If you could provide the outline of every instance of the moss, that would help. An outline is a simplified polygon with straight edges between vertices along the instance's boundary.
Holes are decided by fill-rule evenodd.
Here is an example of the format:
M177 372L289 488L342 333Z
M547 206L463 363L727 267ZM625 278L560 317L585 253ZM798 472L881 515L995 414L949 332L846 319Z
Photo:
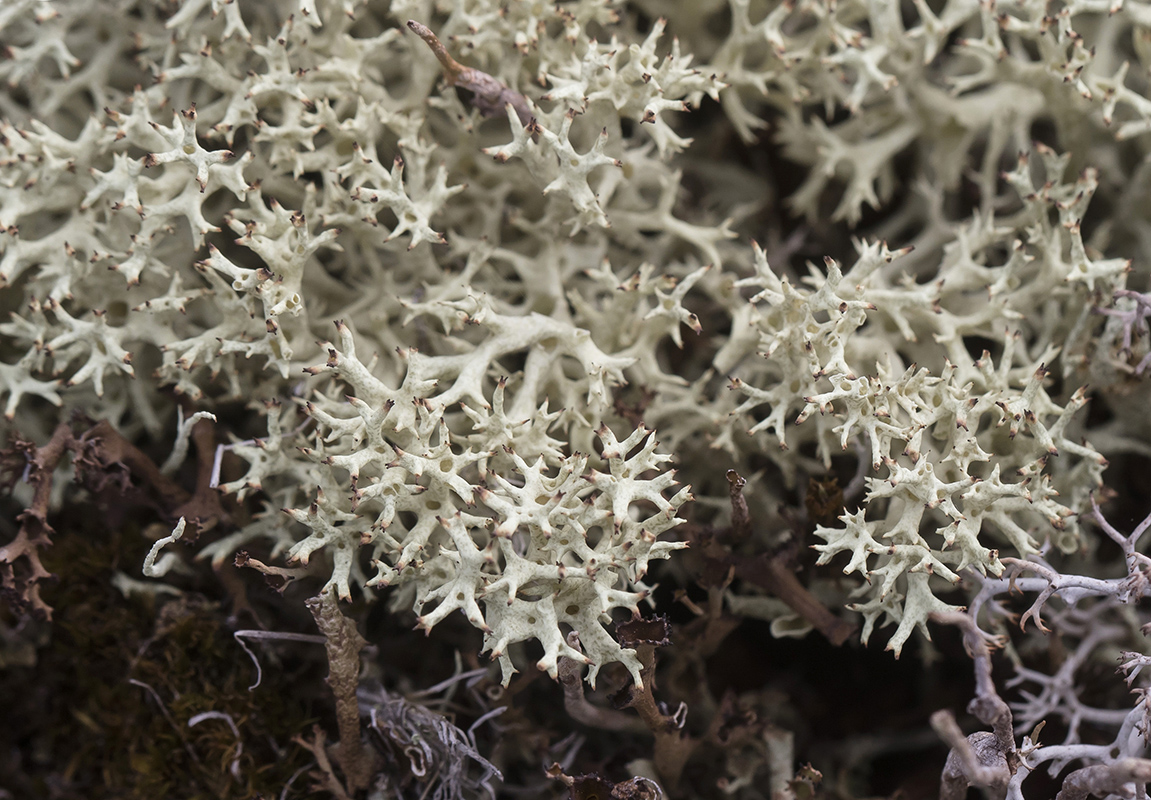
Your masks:
M176 599L125 598L110 584L114 573L140 564L149 544L137 530L107 531L90 526L90 518L73 517L61 526L44 562L60 579L47 593L56 612L48 644L39 652L37 666L11 670L0 688L0 701L28 760L19 764L13 789L20 797L155 798L247 798L278 795L293 774L310 759L291 739L311 725L308 708L288 691L266 688L250 692L251 665L231 636L223 604L191 591ZM239 742L225 719L209 718L190 728L188 721L205 711L228 714L240 732Z

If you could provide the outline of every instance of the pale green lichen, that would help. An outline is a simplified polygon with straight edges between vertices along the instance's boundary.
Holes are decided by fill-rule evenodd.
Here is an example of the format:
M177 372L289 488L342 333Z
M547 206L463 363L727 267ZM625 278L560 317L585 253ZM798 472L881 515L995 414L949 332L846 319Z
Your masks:
M1025 557L1049 541L1065 551L1078 547L1076 514L1103 479L1104 453L1147 452L1148 416L1124 391L1144 376L1146 345L1117 314L1130 312L1130 256L1144 240L1149 11L1137 2L890 3L885 0L698 3L394 3L376 8L353 2L101 2L17 0L0 9L0 35L8 47L0 147L0 281L6 288L0 391L10 425L32 437L73 409L155 437L173 411L165 386L206 411L240 399L265 418L267 436L228 445L247 466L221 486L241 499L260 493L264 510L247 526L202 551L218 563L227 548L267 540L291 561L328 560L325 578L343 599L384 586L429 629L458 609L483 634L507 681L513 644L535 638L545 647L538 666L554 674L558 658L623 663L639 682L639 662L607 634L608 622L638 611L649 561L667 558L688 490L673 488L672 454L698 494L701 520L726 503L725 467L756 475L752 502L762 519L803 479L858 457L863 494L816 533L821 560L862 576L853 603L867 624L899 623L889 646L897 651L963 574L1000 574L1000 549ZM723 152L763 134L802 172L786 205L816 232L814 244L780 241L759 212L776 210L773 185ZM506 109L461 97L408 18L421 20ZM1114 419L1088 430L1082 416L1089 383ZM687 112L729 139L694 142L677 120ZM840 256L796 270L788 255L820 251L825 233ZM856 255L843 264L843 230L859 227ZM1087 205L1099 194L1106 222L1089 222ZM1049 127L1061 153L1030 141ZM766 235L773 261L749 235Z

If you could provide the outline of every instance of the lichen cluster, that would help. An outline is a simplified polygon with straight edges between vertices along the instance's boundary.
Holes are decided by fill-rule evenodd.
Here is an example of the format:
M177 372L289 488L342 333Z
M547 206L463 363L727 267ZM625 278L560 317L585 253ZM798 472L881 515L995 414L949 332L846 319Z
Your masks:
M659 561L670 584L690 583L674 552L690 546L730 570L712 612L765 617L787 636L861 619L863 643L881 626L896 657L935 614L956 612L1008 567L1095 552L1080 517L1109 482L1108 461L1151 456L1151 417L1141 403L1150 367L1146 251L1151 7L1132 0L908 0L462 2L13 0L0 9L0 119L0 405L21 453L60 434L52 463L30 459L22 501L35 511L0 551L6 594L17 613L51 613L41 595L50 473L93 457L92 439L58 433L79 412L145 449L173 452L154 476L137 456L100 457L162 488L182 467L194 426L210 426L217 450L196 494L163 509L175 532L152 548L144 571L158 592L187 525L204 533L194 557L221 565L233 557L279 581L311 580L343 601L380 598L428 632L454 614L479 630L506 686L534 641L536 666L555 677L579 663L592 687L602 667L622 663L635 691L649 691L652 661L614 635L614 625L647 613ZM740 572L739 546L769 552L790 545L817 550L803 605ZM760 522L734 545L707 537ZM204 503L199 489L219 489L226 507ZM817 486L833 486L830 503L813 503Z

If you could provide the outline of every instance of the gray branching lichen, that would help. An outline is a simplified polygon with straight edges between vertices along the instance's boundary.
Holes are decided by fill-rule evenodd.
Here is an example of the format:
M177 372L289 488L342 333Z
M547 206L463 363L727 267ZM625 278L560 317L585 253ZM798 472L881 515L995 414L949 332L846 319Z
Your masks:
M262 551L243 563L283 582L320 577L327 617L350 626L335 603L379 596L427 633L453 615L478 630L505 686L529 660L551 676L618 670L637 688L652 685L637 654L612 632L653 600L649 569L670 559L666 575L687 585L677 552L691 546L723 576L707 583L709 625L729 614L769 619L773 635L804 636L819 602L822 622L861 623L863 644L885 627L895 657L935 619L966 619L965 635L1004 644L1010 588L1039 595L1023 618L1080 643L1071 664L1097 663L1118 646L1134 654L1138 620L1102 610L1146 596L1146 555L1095 511L1112 461L1150 458L1147 201L1151 10L1139 0L795 0L380 3L351 0L14 0L0 9L0 118L0 403L33 485L15 537L0 549L0 576L14 609L46 615L39 552L50 545L51 477L68 449L82 467L86 439L35 450L78 411L130 440L161 440L178 413L176 449L162 472L178 471L194 425L216 424L221 440L211 484L249 509L197 552L219 566L241 547ZM1024 667L1025 638L1010 649L1018 681L1045 687L1013 708L1017 722L1067 717L1066 751L1004 742L960 737L954 719L936 725L954 748L943 778L951 797L977 784L1012 797L1039 761L1076 765L1063 794L1130 793L1147 779L1142 746L1119 740L1114 753L1080 744L1083 720L1134 736L1136 711L1085 709L1068 674L1049 676ZM487 791L497 771L458 727L384 694L372 713L397 725L390 746L423 763L472 760L485 774L443 773L434 796ZM801 608L757 591L749 556L779 549L788 535L765 524L783 506L803 508L790 532L818 553ZM144 574L164 576L186 522L151 550ZM359 673L344 665L341 735L356 727L348 698ZM1097 528L1124 552L1123 579L1099 553ZM732 765L723 785L752 799L754 781ZM803 486L837 486L820 500L804 503ZM727 470L749 478L733 491Z

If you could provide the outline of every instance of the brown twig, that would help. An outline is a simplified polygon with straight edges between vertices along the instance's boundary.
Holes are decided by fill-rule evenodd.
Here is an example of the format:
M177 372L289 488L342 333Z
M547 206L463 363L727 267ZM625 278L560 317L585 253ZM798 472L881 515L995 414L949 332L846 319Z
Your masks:
M75 448L76 444L69 423L63 422L58 425L49 441L39 449L29 442L17 440L11 450L5 453L6 467L18 474L23 473L24 479L35 486L33 498L28 507L16 517L20 527L15 538L0 549L0 589L13 610L29 610L50 620L53 610L40 597L40 582L54 576L42 565L39 550L50 546L53 530L47 521L48 506L52 490L54 472L68 450ZM26 560L26 568L17 571L16 565L20 558ZM16 470L16 461L22 455L24 466Z
M320 631L324 636L329 665L328 683L335 698L339 741L337 747L337 758L345 777L348 793L353 795L368 786L374 771L374 764L370 752L364 748L361 733L359 708L356 692L359 682L360 665L359 654L366 644L353 622L342 613L334 590L328 590L306 601Z
M558 664L558 678L563 689L565 710L572 719L594 728L605 730L640 733L648 731L648 726L642 721L615 710L594 705L587 700L584 694L582 674L584 665L572 658L560 657ZM568 642L574 648L578 649L578 636L574 631L568 634Z
M337 800L351 800L350 796L336 776L327 754L325 743L325 734L318 724L313 726L312 739L308 740L302 736L293 737L293 741L311 752L316 760L319 772L313 773L313 777L317 778L316 791L325 791L331 794Z
M193 431L199 462L196 493L192 494L162 472L150 457L126 439L107 421L100 421L78 436L73 431L71 422L60 423L47 443L40 447L18 439L3 455L6 470L34 485L33 500L17 519L21 527L12 541L0 548L0 591L14 609L28 609L51 620L51 609L40 596L40 583L51 576L40 560L40 551L50 545L53 531L47 520L48 504L53 489L53 475L67 452L72 451L77 480L96 495L109 489L117 493L120 509L140 498L172 521L184 515L201 530L229 519L215 492L209 486L214 446L212 429L202 420ZM137 484L149 490L140 494ZM22 559L26 566L17 568Z
M716 585L708 585L706 607L699 606L688 597L685 590L677 590L676 599L697 615L696 619L676 628L677 658L672 661L665 677L667 684L691 702L693 709L704 714L715 714L718 705L710 690L708 679L708 661L718 650L727 637L738 628L742 619L724 611L724 595L734 576L734 570L730 568L723 581Z
M188 541L194 541L200 532L210 529L220 522L230 522L230 517L220 503L219 494L210 486L215 446L213 429L207 421L201 420L193 429L192 440L196 450L198 462L195 493L190 493L171 477L167 476L149 456L126 439L107 421L98 422L80 437L80 447L75 458L78 479L91 490L99 492L118 479L121 493L128 491L128 476L138 485L150 491L152 496L144 495L148 502L171 521L184 517L193 525Z
M430 29L418 22L409 19L407 26L426 43L442 66L448 83L473 92L472 104L485 116L490 117L506 114L506 106L511 105L522 125L528 127L536 120L526 96L511 89L492 76L479 70L465 66L454 60L442 43Z
M269 565L253 557L245 550L236 551L233 564L237 568L252 568L265 575L265 579L270 587L282 595L286 589L293 581L313 573L312 567L294 567L288 568Z
M733 469L729 469L726 474L729 485L730 500L732 509L732 527L731 544L736 545L741 544L751 538L752 531L750 515L746 500L743 495L743 490L746 485L746 480Z
M187 502L172 513L181 516L198 523L199 532L207 531L217 524L230 522L230 516L221 503L221 495L212 485L214 462L216 447L215 428L209 420L201 419L193 427L191 437L195 449L197 460L196 482L194 492Z
M638 776L621 783L614 783L595 773L572 776L565 774L559 763L554 763L545 771L549 778L563 782L569 789L569 800L662 800L663 794L655 783L643 777Z
M788 562L786 554L781 553L773 556L764 554L750 559L728 556L729 563L734 563L736 576L759 586L780 599L835 645L841 645L855 633L856 626L841 619L825 607L796 577ZM752 525L746 502L742 494L745 482L733 469L727 473L732 505L732 522L733 540L745 541L751 538Z
M173 479L163 474L153 460L121 435L107 420L97 423L79 438L83 449L77 453L75 462L80 479L86 483L100 489L107 485L117 467L123 468L136 480L149 487L156 493L159 507L164 512L170 514L190 500L191 495Z
M855 633L857 626L842 619L834 614L799 581L783 556L762 556L736 564L736 576L753 583L779 598L836 646L841 645Z
M674 713L667 714L655 698L653 688L657 648L669 644L670 625L664 617L652 619L636 619L623 623L616 628L620 643L626 647L634 648L642 665L640 687L629 681L611 699L617 709L634 708L643 722L655 737L653 763L660 778L670 790L677 786L687 761L700 742L686 735L683 730L688 710L682 702Z

